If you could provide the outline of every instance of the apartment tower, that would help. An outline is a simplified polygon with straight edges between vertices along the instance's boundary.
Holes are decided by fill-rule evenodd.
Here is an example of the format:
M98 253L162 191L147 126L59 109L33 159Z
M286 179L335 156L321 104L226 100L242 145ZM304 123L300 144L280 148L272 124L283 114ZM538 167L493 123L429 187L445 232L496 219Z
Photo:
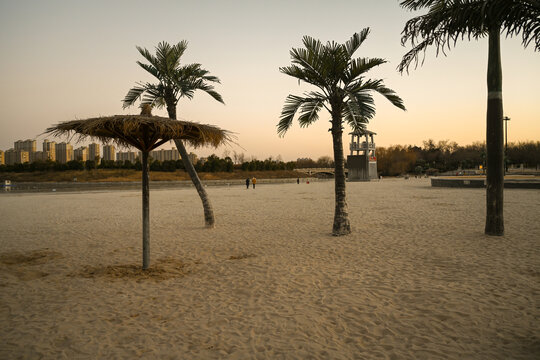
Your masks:
M115 149L114 145L106 145L104 146L103 147L103 160L110 161L114 161L116 160L116 156Z
M73 160L74 156L73 147L72 145L68 143L62 142L63 143L56 144L56 154L57 162L60 163L64 164L72 160Z
M96 161L96 165L97 163L98 165L101 159L100 154L100 145L96 143L93 143L88 146L88 160L92 160Z
M47 139L46 138L43 142L42 150L44 153L48 153L48 159L52 161L56 161L56 144L54 141L50 141Z

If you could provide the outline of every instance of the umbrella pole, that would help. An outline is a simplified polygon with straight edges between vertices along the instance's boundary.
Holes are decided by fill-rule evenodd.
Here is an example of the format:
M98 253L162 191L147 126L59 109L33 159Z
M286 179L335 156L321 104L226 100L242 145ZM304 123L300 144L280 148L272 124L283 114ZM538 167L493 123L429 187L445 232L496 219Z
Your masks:
M150 264L150 236L149 213L149 174L148 157L149 153L146 151L142 151L142 204L143 226L143 270L148 268Z

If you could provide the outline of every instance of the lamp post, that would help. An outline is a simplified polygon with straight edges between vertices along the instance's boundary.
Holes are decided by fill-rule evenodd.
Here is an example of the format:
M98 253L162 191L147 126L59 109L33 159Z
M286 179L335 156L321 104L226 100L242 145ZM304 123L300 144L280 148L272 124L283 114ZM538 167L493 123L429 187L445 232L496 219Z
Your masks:
M505 175L508 171L508 164L507 151L508 145L507 128L507 124L510 119L507 115L503 119L503 120L505 123Z

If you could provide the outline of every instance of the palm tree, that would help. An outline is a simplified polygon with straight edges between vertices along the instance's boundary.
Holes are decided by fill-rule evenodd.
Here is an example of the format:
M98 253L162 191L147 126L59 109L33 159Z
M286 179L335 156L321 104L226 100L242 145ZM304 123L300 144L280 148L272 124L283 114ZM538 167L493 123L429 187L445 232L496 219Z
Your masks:
M146 59L148 63L136 62L143 68L157 79L159 83L139 83L134 87L130 89L123 100L123 108L131 106L140 98L142 105L150 105L157 108L166 107L169 118L177 120L176 109L179 100L183 97L192 99L196 90L204 91L218 101L224 103L220 94L215 91L212 83L220 83L219 79L211 75L197 63L184 65L179 64L181 57L187 48L187 41L182 41L172 46L165 42L160 42L156 48L156 54L152 55L146 48L136 47L140 54ZM182 140L176 138L174 141L179 152L185 168L189 175L202 201L206 227L213 227L215 222L212 206L207 193L203 186L193 165L190 160Z
M438 54L454 46L459 39L488 37L487 91L488 90L486 143L487 147L487 165L486 214L485 235L504 235L503 205L504 170L503 133L502 70L500 51L500 36L502 32L509 36L521 34L523 46L527 47L534 40L536 51L540 50L540 2L536 0L404 0L399 4L410 11L428 7L428 14L409 19L402 33L402 45L410 41L413 48L405 54L397 69L402 73L409 68L411 63L419 64L419 53L424 53L429 46L434 45Z
M405 109L402 99L392 90L384 86L382 80L364 79L367 71L386 62L383 58L353 58L353 55L364 41L369 33L369 27L359 33L355 33L345 44L329 42L325 45L318 40L304 35L303 42L304 48L293 48L290 52L292 65L280 68L280 72L315 86L319 91L304 92L303 96L288 95L285 101L277 128L278 134L282 137L291 126L296 112L301 111L298 120L301 127L308 126L317 120L319 111L324 107L331 115L331 128L335 167L335 212L332 234L336 236L345 235L351 232L346 201L345 184L344 159L342 139L344 120L355 130L364 128L366 123L375 115L374 101L372 96L373 92L379 93L400 109Z

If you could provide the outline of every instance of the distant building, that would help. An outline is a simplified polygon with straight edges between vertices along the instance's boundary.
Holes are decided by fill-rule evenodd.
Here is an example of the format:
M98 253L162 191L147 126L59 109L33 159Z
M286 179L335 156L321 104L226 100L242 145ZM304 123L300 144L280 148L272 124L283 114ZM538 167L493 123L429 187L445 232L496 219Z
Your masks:
M8 165L12 165L22 163L29 162L29 153L28 151L20 150L10 149L5 152L4 157L5 155L5 164Z
M139 156L136 152L130 151L126 151L128 152L117 152L116 156L116 160L119 161L129 161L133 164L135 163L138 156Z
M116 159L115 147L112 145L107 145L103 146L103 160L110 161L115 161Z
M198 160L198 158L196 154L194 153L189 153L188 157L190 161L193 165L197 164Z
M4 165L5 163L5 158L4 151L0 150L0 165Z
M54 141L50 141L46 139L43 142L43 144L42 149L44 153L47 152L48 152L49 158L49 160L54 161L56 161L56 144Z
M28 139L24 141L20 140L19 140L14 143L14 150L25 151L29 153L37 151L36 150L36 140L32 140Z
M149 156L154 160L164 162L162 161L173 160L179 160L180 158L179 151L175 148L168 150L163 149L159 150L155 150L150 152Z
M68 143L62 142L63 143L56 144L56 159L58 163L60 163L64 164L68 162L73 160L74 156L73 147L72 145Z
M93 143L88 146L88 160L92 160L96 161L97 164L99 164L101 158L100 155L100 145L96 143Z
M29 153L29 161L30 163L39 161L40 162L44 162L51 159L50 153L47 151L35 151L37 152L33 152Z
M77 160L82 161L84 162L88 160L88 148L83 146L74 150L74 159Z

